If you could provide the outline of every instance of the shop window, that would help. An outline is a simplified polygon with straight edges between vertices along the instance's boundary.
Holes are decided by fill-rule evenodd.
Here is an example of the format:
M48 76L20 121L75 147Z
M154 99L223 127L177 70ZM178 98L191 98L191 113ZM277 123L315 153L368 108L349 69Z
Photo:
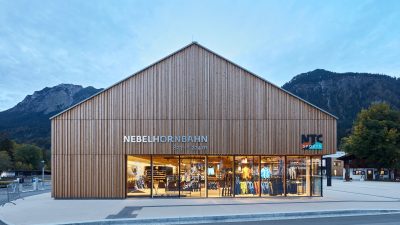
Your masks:
M153 197L166 196L172 197L174 196L179 197L179 156L153 156ZM151 167L149 166L146 170L151 172Z
M310 182L311 184L310 175L310 166L311 162L310 157L300 156L295 157L287 157L286 190L288 196L309 196L311 192L310 191Z
M321 159L319 156L315 156L311 158L311 170L312 176L311 174L312 190L312 196L322 196L322 184L321 165ZM336 170L334 170L334 174L336 177Z
M229 197L233 196L233 156L209 156L207 159L207 183L208 197Z
M139 156L141 157L128 156L127 159L127 196L151 196L151 172L150 168L151 164L151 160L150 156Z
M284 157L269 157L261 156L261 183L260 190L262 196L283 196L284 194L283 176L284 166Z
M341 166L341 162L337 161L335 161L334 164L334 166Z
M353 175L365 175L365 171L363 170L353 170Z
M235 187L234 192L235 196L257 197L260 193L260 189L259 162L259 156L235 156L235 176L234 181Z
M205 178L206 177L205 170L205 156L181 156L180 165L180 178L181 182L180 194L181 197L193 197L197 198L202 197L206 197Z

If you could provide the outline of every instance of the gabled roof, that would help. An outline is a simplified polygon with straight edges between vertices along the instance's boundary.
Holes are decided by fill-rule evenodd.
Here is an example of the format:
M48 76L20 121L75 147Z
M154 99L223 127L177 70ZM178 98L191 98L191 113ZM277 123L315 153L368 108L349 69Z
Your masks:
M193 42L176 51L151 64L146 67L127 77L122 80L119 81L97 93L73 105L66 109L51 117L50 118L50 119L54 119L56 117L73 108L102 93L121 83L142 72L153 66L166 59L182 51L191 46L195 45L221 58L243 70L252 75L268 83L291 96L296 98L321 111L335 118L335 119L339 119L336 116L301 98L282 88L274 84L259 76L252 72L233 62L205 47L196 42Z

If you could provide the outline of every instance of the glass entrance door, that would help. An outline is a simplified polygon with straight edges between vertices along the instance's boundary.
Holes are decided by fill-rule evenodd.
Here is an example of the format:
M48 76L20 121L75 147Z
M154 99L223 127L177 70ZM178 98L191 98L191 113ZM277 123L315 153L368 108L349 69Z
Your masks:
M188 198L193 197L195 198L206 197L205 178L205 165L206 163L205 156L181 156L180 161L180 197L184 197Z
M233 174L233 156L209 156L207 159L207 181L208 197L233 197L233 188L234 184L233 183L234 179Z
M169 156L163 155L165 156L153 156L153 197L179 197L179 156Z

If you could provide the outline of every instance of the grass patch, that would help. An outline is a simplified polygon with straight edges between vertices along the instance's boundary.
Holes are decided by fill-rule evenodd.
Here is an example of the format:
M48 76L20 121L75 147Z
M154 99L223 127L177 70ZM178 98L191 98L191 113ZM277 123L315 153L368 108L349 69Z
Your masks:
M1 181L0 179L0 188L6 188L8 184L13 183L13 181L11 180L5 181Z

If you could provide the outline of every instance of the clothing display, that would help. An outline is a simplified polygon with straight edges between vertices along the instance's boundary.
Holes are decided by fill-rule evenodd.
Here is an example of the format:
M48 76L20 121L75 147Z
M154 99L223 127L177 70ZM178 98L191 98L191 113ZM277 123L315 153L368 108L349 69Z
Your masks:
M263 195L270 194L270 182L261 182L261 187L262 193Z
M241 193L239 194L247 194L247 182L240 182L240 189Z
M188 182L190 183L181 182L181 186L183 187L182 190L183 191L197 192L200 191L201 188L198 182Z
M206 195L205 192L206 189L205 184L205 178L208 172L213 173L213 167L205 168L204 158L181 158L179 169L180 179L180 195L186 197L201 197Z
M215 174L215 172L214 167L209 167L207 170L207 175L210 176L214 176Z
M242 179L246 180L251 178L250 171L250 170L246 165L242 170Z
M278 165L278 169L277 174L273 174L276 175L282 175L283 174L284 162L283 160L279 160Z
M291 181L287 183L287 193L290 194L297 194L297 183L295 181Z
M321 187L322 181L320 167L317 160L315 164L308 164L307 158L295 157L286 157L287 164L282 163L286 159L283 157L237 157L212 156L203 158L166 158L157 159L153 163L145 158L134 163L130 162L127 167L127 192L129 196L158 196L203 197L235 197L280 196L284 195L295 196L318 196L322 195Z
M232 196L232 174L228 173L224 176L223 182L221 186L222 186L222 191L221 196Z
M283 180L280 178L271 178L270 193L270 195L282 195L284 193Z
M259 187L260 183L257 181L240 181L240 177L236 177L235 186L235 195L243 195L247 194L258 195L259 193Z
M254 185L255 192L258 196L260 192L260 183L257 181L255 181L254 184Z
M269 167L264 166L261 170L261 178L263 179L267 179L271 177L271 172L269 168Z
M288 170L289 178L292 179L296 179L297 177L297 173L296 169L297 171L296 167L289 167Z
M212 181L213 182L208 182L207 187L208 189L212 190L216 190L220 187L219 186L218 182Z

